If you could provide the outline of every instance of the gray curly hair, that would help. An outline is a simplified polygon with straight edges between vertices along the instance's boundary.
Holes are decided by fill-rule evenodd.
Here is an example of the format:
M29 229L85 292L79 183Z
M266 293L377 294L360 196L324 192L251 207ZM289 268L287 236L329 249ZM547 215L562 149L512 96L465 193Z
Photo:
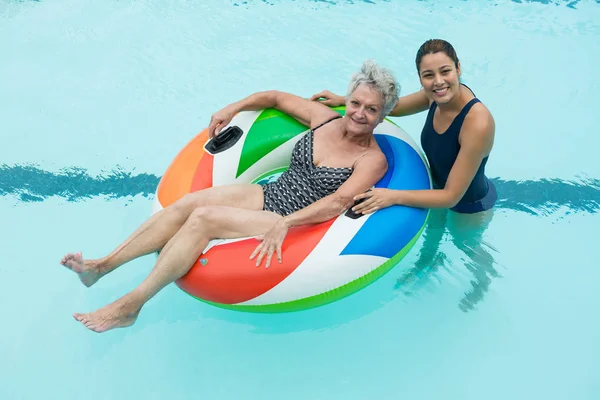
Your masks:
M382 117L386 116L392 111L398 100L400 91L400 87L393 75L387 68L380 67L372 60L366 60L363 64L359 72L355 73L352 77L348 88L347 97L353 93L359 85L366 84L381 93L383 102Z

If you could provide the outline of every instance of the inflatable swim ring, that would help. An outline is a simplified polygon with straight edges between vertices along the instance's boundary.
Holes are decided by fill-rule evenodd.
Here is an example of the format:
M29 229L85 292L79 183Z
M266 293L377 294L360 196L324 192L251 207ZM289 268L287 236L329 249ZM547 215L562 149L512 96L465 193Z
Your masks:
M399 262L413 246L424 228L428 214L428 210L399 206L392 206L355 219L344 214L329 221L314 225L294 228L289 231L282 245L282 263L273 262L270 268L258 267L248 258L259 243L255 238L212 241L188 273L175 282L181 289L199 300L227 309L257 312L281 312L296 311L324 305L340 299L365 287L383 275ZM293 146L308 129L293 118L275 109L238 113L218 137L209 141L206 129L195 137L180 151L159 182L152 212L157 212L173 203L187 193L215 186L234 183L260 183L275 179L288 167ZM388 159L388 171L375 187L395 189L431 189L431 178L425 158L412 139L399 127L386 118L375 130L375 138ZM336 111L343 115L346 107L335 107Z

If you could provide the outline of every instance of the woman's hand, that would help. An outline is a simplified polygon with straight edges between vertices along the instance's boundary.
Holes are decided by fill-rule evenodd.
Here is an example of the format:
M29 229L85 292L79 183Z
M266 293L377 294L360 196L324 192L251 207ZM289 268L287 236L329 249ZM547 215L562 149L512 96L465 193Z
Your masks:
M382 188L377 188L355 196L353 200L367 199L351 208L356 213L368 214L376 211L380 209L388 207L396 203L394 190Z
M224 126L225 127L231 121L236 112L231 106L228 106L213 114L210 121L208 129L209 137L211 139L218 135Z
M263 237L261 242L250 256L251 259L258 255L256 262L257 268L261 263L263 258L266 254L266 268L269 268L273 253L276 252L278 261L280 264L282 261L281 247L289 228L283 218L274 224L274 225Z
M345 97L337 95L327 90L321 92L313 95L310 99L312 101L318 101L321 103L331 107L339 106L345 104ZM323 100L319 100L322 98Z

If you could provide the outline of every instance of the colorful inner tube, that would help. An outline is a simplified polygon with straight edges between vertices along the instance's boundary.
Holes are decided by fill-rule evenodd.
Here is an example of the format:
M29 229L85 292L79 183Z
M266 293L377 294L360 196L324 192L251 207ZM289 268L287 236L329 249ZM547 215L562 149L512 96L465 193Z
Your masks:
M400 261L414 245L424 228L428 214L427 210L401 206L392 206L354 219L344 214L323 223L290 229L282 247L283 263L274 262L270 268L258 267L248 258L259 243L255 238L212 241L188 273L175 283L184 291L201 301L231 310L268 313L297 311L324 305L340 299L365 287L386 273ZM214 186L236 183L258 183L277 178L289 165L293 146L308 129L290 116L273 109L239 113L219 136L209 142L207 129L197 135L180 151L163 176L158 186L153 212L157 212L173 203L186 194ZM387 118L375 130L375 138L388 159L388 172L375 186L379 188L418 190L431 188L431 177L425 158L409 135ZM336 107L336 111L344 115L345 107Z

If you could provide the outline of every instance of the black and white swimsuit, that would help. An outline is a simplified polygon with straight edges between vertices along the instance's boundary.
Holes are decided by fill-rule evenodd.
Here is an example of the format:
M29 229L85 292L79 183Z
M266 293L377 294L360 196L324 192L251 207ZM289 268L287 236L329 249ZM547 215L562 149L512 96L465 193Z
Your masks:
M264 210L274 212L280 215L285 216L304 208L322 198L335 192L349 177L353 173L353 168L318 167L314 165L313 154L314 131L325 124L342 117L338 116L310 130L294 145L290 166L275 182L268 183L263 185L264 199Z

